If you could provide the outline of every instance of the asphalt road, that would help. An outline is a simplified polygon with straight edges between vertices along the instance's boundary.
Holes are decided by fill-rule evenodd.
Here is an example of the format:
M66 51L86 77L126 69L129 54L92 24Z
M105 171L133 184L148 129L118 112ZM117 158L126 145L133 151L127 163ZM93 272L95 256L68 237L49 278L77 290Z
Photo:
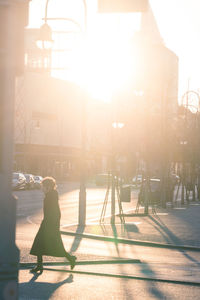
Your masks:
M41 190L23 190L21 191L15 191L14 194L18 197L17 202L17 222L26 224L27 222L37 224L41 222L42 216L43 194ZM62 217L61 218L61 225L77 224L78 220L79 191L79 187L78 183L70 183L66 184L59 184L58 189L60 200L59 202L61 210ZM87 188L87 208L86 212L87 222L93 220L99 220L101 213L102 208L106 193L106 189L103 187L98 189L95 185L91 186ZM124 210L126 211L133 207L134 203L136 202L137 196L138 191L132 191L132 204L128 203L124 203L123 206ZM110 200L106 210L106 215L110 215L111 208L110 207ZM116 213L118 211L117 199L116 201Z
M48 299L59 300L124 300L153 300L157 299L166 300L199 300L199 294L200 290L199 287L191 286L186 286L179 284L175 284L147 281L143 280L107 277L97 276L85 274L71 274L63 272L49 271L45 270L42 275L37 278L26 271L25 275L26 277L25 281L21 281L19 286L20 300L32 300L39 299L44 300Z
M138 299L200 299L200 286L184 284L180 282L191 282L200 283L200 254L197 252L187 252L174 250L117 244L113 243L77 238L70 236L62 236L66 250L75 253L78 258L78 263L73 274L69 275L69 267L61 265L55 265L55 263L63 262L62 258L58 258L45 257L45 262L49 262L50 266L46 265L46 269L41 276L37 278L32 275L26 270L20 272L20 299ZM17 222L16 241L17 245L20 250L20 263L36 261L34 257L29 255L29 251L34 237L37 231L42 218L42 205L43 195L41 191L37 190L30 191L18 191L14 193L18 196L17 205ZM62 215L61 226L77 223L78 215L78 185L73 183L66 185L59 185L58 189L60 196L60 204ZM102 188L90 187L87 191L87 222L97 219L98 221L100 215L106 190ZM132 203L123 205L125 211L136 204L137 194L135 190L132 195ZM128 259L129 263L112 263L112 261L117 261L120 259ZM110 215L110 207L108 204L107 214ZM142 226L142 222L137 226Z
M37 231L42 219L43 215L43 198L44 196L41 190L22 190L20 191L14 191L14 193L17 197L17 221L16 240L17 244L21 250L21 260L24 261L24 260L28 261L34 258L28 255L31 244ZM79 187L79 183L70 183L66 184L58 184L59 202L61 210L61 229L69 225L78 224ZM106 187L98 188L94 185L90 185L87 189L87 208L86 212L87 222L96 221L98 222L100 217L106 193ZM138 191L132 191L132 203L123 203L124 211L129 211L133 207L136 202L137 196ZM109 216L111 210L110 203L108 203L106 211L106 215ZM118 211L117 199L116 201L116 213Z

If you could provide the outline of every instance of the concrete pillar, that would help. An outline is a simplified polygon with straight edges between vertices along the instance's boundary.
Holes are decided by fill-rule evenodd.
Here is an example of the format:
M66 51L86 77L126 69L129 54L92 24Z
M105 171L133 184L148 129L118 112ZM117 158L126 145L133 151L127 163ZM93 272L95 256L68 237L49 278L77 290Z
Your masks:
M16 207L16 199L12 196L11 185L13 162L13 144L14 136L13 132L14 120L15 77L19 70L18 60L24 55L20 51L23 33L21 26L24 20L22 17L27 8L27 1L18 1L0 0L0 299L18 299L18 273L19 251L15 244Z

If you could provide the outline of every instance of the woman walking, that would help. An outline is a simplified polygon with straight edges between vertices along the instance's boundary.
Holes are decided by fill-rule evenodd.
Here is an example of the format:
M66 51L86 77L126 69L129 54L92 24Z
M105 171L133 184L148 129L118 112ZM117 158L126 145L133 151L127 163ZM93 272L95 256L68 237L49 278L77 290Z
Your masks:
M38 232L35 238L31 249L30 254L37 256L37 266L31 270L32 273L43 272L43 262L42 255L50 256L61 257L66 257L69 262L71 266L71 270L75 267L76 256L70 255L65 249L61 238L60 229L60 219L61 215L59 206L58 201L58 193L56 189L56 182L54 178L50 177L45 177L42 182L42 189L45 195L43 205L43 212L44 216Z

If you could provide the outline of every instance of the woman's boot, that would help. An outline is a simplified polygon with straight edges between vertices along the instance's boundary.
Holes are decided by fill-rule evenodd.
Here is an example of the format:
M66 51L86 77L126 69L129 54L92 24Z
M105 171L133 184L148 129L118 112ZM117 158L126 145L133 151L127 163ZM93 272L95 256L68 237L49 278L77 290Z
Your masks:
M39 273L37 272L42 273L43 271L43 261L42 256L37 256L37 266L29 271L32 273Z

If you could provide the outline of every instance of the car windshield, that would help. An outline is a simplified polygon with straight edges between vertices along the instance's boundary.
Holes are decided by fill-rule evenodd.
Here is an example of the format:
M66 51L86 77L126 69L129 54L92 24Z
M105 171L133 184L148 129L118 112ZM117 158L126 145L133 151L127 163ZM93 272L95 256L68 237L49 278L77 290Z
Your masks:
M25 174L26 179L29 179L29 175Z

